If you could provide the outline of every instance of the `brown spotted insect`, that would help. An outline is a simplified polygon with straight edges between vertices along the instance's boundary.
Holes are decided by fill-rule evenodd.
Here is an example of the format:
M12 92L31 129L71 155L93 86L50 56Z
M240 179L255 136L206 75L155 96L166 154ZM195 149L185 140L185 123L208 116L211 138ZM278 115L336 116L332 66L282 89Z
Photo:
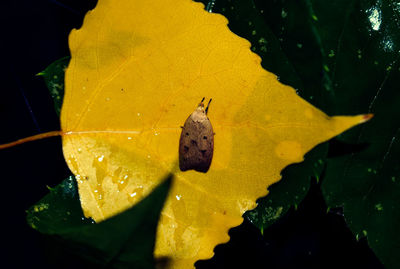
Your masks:
M179 166L181 171L193 170L204 173L208 171L212 161L214 144L214 132L210 121L207 116L209 106L212 99L210 99L206 108L204 108L203 102L205 98L203 98L193 113L186 120L182 129L179 144Z

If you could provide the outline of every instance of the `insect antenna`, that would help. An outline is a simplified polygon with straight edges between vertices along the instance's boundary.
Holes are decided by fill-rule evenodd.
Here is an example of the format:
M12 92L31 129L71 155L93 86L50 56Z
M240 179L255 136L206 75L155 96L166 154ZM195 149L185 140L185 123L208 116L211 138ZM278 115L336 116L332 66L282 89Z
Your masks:
M212 100L211 97L205 110L206 115L208 112L209 106Z

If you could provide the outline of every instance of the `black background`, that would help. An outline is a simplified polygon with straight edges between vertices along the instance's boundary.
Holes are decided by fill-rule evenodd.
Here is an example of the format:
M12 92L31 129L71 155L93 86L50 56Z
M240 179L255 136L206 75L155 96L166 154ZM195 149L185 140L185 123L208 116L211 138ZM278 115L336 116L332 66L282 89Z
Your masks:
M59 120L54 110L52 101L42 78L34 75L46 68L50 63L69 54L68 45L68 35L71 29L80 27L86 10L94 8L96 0L64 0L60 1L42 0L25 0L23 1L2 1L1 18L2 25L1 44L2 66L0 96L0 144L42 132L60 129ZM264 232L264 236L248 221L230 231L231 243L215 247L216 254L212 260L196 262L197 268L383 268L364 240L356 241L344 221L339 208L328 213L317 184L312 184L310 193L296 211L291 209L286 216ZM2 236L1 245L1 263L9 268L77 268L81 264L53 239L42 235L28 226L25 220L25 211L47 193L47 186L55 186L69 175L69 171L63 160L60 137L27 143L16 147L0 151L1 183L2 188L1 203Z

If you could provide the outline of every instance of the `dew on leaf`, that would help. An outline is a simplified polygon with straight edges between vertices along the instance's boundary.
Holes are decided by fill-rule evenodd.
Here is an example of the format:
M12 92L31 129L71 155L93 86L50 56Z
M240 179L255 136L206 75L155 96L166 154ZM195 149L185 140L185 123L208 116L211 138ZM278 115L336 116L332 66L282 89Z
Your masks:
M383 209L383 207L381 203L379 203L375 205L375 209L379 211L382 211Z
M366 11L368 15L368 18L371 24L371 28L375 31L378 31L380 28L382 22L381 19L381 12L377 7L373 7L367 10Z
M265 38L261 37L258 41L258 42L260 45L265 44L267 44L267 40Z
M393 51L393 45L394 47L393 41L389 38L391 37L387 37L383 40L382 44L383 42L383 49L388 52L389 50L390 52Z
M360 59L362 58L362 52L359 48L357 51L357 58Z

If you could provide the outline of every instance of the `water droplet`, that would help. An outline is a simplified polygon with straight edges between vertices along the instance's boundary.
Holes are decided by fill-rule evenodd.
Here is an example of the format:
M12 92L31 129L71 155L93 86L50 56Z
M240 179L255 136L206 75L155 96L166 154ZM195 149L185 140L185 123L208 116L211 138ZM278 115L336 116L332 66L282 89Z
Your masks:
M318 17L314 14L311 15L313 16L311 16L314 21L318 21Z
M327 72L331 71L330 70L328 66L327 65L323 65L324 70Z
M262 37L262 38L259 39L258 42L260 45L267 44L267 40L266 39Z
M381 203L379 203L375 205L375 209L379 211L382 211L383 209L383 207Z
M108 97L104 100L109 101L110 101L110 98Z
M358 59L361 59L362 57L362 52L359 48L357 51L358 56L357 54Z
M99 162L102 162L104 159L104 155L101 155L98 159Z
M372 172L372 169L370 168L367 169L368 172Z
M132 197L136 196L137 193L135 192L133 193L132 194L131 192L130 197Z
M176 195L176 199L179 201L180 200L182 196L180 195Z
M252 33L252 35L256 35L257 34L256 30L253 30Z
M284 18L288 17L287 16L287 13L283 8L281 12L281 17Z
M370 9L366 10L367 15L368 13L368 18L371 24L372 29L376 31L378 31L380 28L382 21L381 11L376 7L371 7Z
M389 52L393 51L394 44L392 43L394 42L390 39L391 38L387 36L383 41L383 48L385 51L389 51Z
M248 25L251 26L252 24L251 20L250 22L249 20Z
M131 137L127 137L128 140L131 140L133 138Z
M301 43L297 43L297 47L301 49L303 45Z
M332 58L333 56L334 58L335 54L334 50L330 50L330 54L329 52L328 57Z
M82 151L81 147L80 149L79 147L77 150L78 153L81 153Z

